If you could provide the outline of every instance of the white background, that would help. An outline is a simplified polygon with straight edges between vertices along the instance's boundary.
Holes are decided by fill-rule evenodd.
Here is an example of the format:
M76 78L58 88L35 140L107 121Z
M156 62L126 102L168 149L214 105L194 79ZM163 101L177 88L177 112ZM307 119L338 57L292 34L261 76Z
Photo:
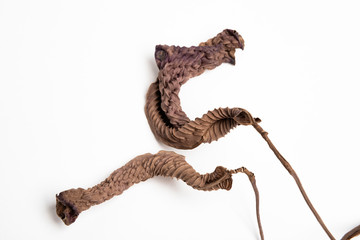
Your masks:
M65 226L55 213L55 194L70 188L93 186L134 157L147 152L155 153L161 149L172 150L185 155L189 163L201 173L210 172L218 165L233 168L245 166L256 174L261 200L261 215L266 239L328 239L303 200L293 180L276 158L258 133L252 127L239 127L217 142L202 145L191 151L176 150L157 142L151 132L144 114L145 95L148 87L156 78L157 70L153 55L156 44L191 46L211 38L226 28L236 29L245 38L245 50L236 52L236 66L223 65L189 81L181 90L182 107L192 120L217 107L242 107L261 119L263 128L269 132L269 137L298 173L310 198L330 230L337 239L360 222L359 168L360 164L359 140L360 132L359 88L360 40L360 9L358 1L187 1L52 1L20 1L0 0L0 236L1 240L20 239L105 239L147 240L188 239L259 239L255 214L255 197L246 176L235 175L232 191L199 192L180 181L158 177L132 187L121 195L82 213L73 225Z

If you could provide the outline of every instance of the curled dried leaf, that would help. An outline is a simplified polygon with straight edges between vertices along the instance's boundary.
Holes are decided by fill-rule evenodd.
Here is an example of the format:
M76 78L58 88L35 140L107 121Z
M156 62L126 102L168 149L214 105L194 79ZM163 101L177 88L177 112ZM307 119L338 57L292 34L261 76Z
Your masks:
M180 87L192 77L200 75L206 70L212 69L223 63L228 63L235 64L235 57L234 53L236 48L244 49L244 40L236 31L227 29L214 37L196 47L181 47L162 45L156 46L155 58L159 69L159 73L155 82L150 85L146 99L145 112L151 129L157 139L167 145L180 149L192 149L203 143L209 143L224 136L233 128L239 125L252 125L268 144L270 148L295 181L305 201L321 226L327 234L330 239L335 239L324 223L312 204L303 187L297 174L290 164L279 152L269 138L267 132L263 130L259 124L260 118L253 118L249 112L241 108L221 108L210 111L201 117L194 120L190 120L183 111L181 107L179 95ZM349 239L359 234L360 225L349 232L343 239Z
M110 199L115 196L123 193L127 189L133 185L151 178L155 176L171 177L183 180L186 184L197 190L209 191L221 189L230 190L232 186L232 175L239 172L247 174L255 192L257 216L260 235L263 240L263 233L260 220L259 209L259 196L254 175L244 167L233 170L229 170L223 167L219 166L211 173L201 174L197 172L186 162L185 157L170 151L161 151L156 154L145 154L136 157L120 168L116 170L107 178L99 184L91 188L86 189L80 188L67 190L56 195L56 213L67 226L75 222L81 212L87 210L92 206L100 204Z

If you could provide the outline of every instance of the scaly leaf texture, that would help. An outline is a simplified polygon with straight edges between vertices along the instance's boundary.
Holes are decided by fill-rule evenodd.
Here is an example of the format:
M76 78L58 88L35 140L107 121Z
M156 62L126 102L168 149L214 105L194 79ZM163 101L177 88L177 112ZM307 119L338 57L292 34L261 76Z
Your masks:
M145 113L152 131L157 139L163 143L178 149L192 149L203 143L209 143L224 136L233 128L239 125L252 125L262 136L276 156L294 179L305 201L324 230L330 239L335 239L324 223L312 204L305 191L296 172L287 161L279 152L268 137L268 133L259 126L260 118L253 118L249 112L241 108L223 108L215 109L194 120L189 119L181 107L179 95L180 87L192 77L198 76L206 70L213 69L223 63L228 63L235 64L235 57L234 53L236 48L244 49L244 40L235 30L226 29L222 32L198 46L188 47L182 47L162 45L156 46L155 53L155 58L159 71L156 81L150 85L146 98ZM344 235L343 239L349 239L360 234L360 225Z
M107 178L99 184L87 189L80 188L67 190L62 192L56 196L56 210L57 214L67 226L75 222L81 212L87 210L92 206L100 204L110 199L115 196L123 193L127 189L133 185L151 178L155 176L171 177L183 180L186 184L197 190L209 191L221 189L230 190L232 186L232 175L241 172L247 174L255 192L256 200L256 207L259 230L262 240L263 234L260 220L259 207L259 197L254 174L249 171L244 167L233 170L227 170L226 168L219 166L211 173L201 174L197 172L186 162L185 157L174 152L168 151L161 151L156 154L147 153L136 157L120 168L116 170Z
M227 134L230 130L238 125L251 125L260 119L254 119L247 110L239 108L223 108L215 109L192 121L188 118L181 108L179 96L180 86L193 77L198 76L206 70L212 69L223 63L228 63L235 64L235 48L244 48L244 39L234 30L226 29L214 37L196 47L182 47L162 45L156 46L155 57L159 72L157 79L149 88L146 99L145 113L151 129L158 140L166 144L179 149L192 149L203 143L209 143L222 137Z

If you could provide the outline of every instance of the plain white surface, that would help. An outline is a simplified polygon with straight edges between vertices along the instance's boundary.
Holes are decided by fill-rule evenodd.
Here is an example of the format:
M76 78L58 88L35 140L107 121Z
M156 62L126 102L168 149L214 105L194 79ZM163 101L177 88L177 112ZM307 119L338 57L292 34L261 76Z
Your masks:
M360 20L358 1L198 1L20 1L0 0L0 204L1 208L0 239L125 239L129 240L202 239L259 239L255 214L255 200L251 186L246 176L235 175L232 191L198 192L180 181L158 177L132 187L121 195L82 213L73 225L66 227L55 214L55 194L70 188L93 186L108 176L111 172L136 156L148 152L154 153L162 149L175 151L186 156L189 163L201 173L210 172L218 165L233 168L245 166L256 174L261 200L261 215L266 239L328 239L304 202L294 182L255 130L250 127L239 127L217 142L202 145L191 151L175 150L155 141L144 114L145 95L149 84L155 80L158 71L153 56L155 44L190 46L211 38L226 28L236 29L245 39L245 50L236 52L236 66L223 65L190 81L181 88L181 98L184 111L193 119L216 107L242 107L263 120L262 125L279 150L297 171L310 198L330 230L337 239L360 222L359 165L360 112L359 108Z

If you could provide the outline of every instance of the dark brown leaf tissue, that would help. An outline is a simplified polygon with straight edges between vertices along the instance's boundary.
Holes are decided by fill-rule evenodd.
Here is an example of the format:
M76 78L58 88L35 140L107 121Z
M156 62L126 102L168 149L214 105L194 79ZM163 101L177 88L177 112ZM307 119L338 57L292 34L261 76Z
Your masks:
M156 81L150 85L146 99L145 113L152 131L158 140L170 146L180 149L192 149L203 143L209 143L222 137L232 129L238 125L249 125L258 120L253 118L248 111L240 108L221 108L210 111L201 117L191 121L182 109L180 103L179 94L181 85L185 83L192 77L198 76L206 70L213 69L223 63L235 64L235 48L244 48L244 40L236 31L227 29L205 42L195 47L182 47L162 45L156 46L155 55L156 62L159 69L159 73Z
M294 179L305 201L313 213L319 223L330 239L335 239L313 206L304 189L296 172L276 148L269 138L267 133L259 124L262 120L253 117L248 111L242 108L219 108L208 112L201 117L194 120L189 119L181 107L179 95L180 87L192 77L198 76L206 70L211 70L223 63L235 64L235 49L239 48L244 50L244 39L234 30L226 29L213 38L196 46L188 47L184 47L161 45L156 46L155 51L155 58L159 71L156 81L150 85L146 99L145 112L148 122L153 133L158 140L169 146L180 149L192 149L203 143L209 143L224 136L233 128L239 125L252 125L267 143L276 156L289 173ZM343 239L349 239L360 234L360 225L344 236Z
M224 63L235 65L235 49L244 49L244 39L234 30L226 29L214 37L196 46L186 47L159 45L155 47L155 60L159 70L156 81L150 85L146 96L145 113L151 129L157 140L165 144L178 149L193 149L203 143L210 143L224 136L233 128L240 125L251 126L261 135L280 162L294 179L305 201L319 223L330 239L335 240L334 236L330 232L310 201L295 171L284 157L280 153L268 137L268 133L259 125L261 119L253 117L247 110L240 108L219 108L208 112L201 117L191 120L187 116L181 107L179 95L180 89L190 78L198 76L206 70L211 70ZM172 177L180 179L195 189L208 191L222 189L230 190L232 183L232 174L239 172L247 174L255 192L257 217L261 239L264 239L259 214L259 196L254 175L245 168L241 168L233 170L228 170L223 167L217 167L214 172L202 175L198 173L185 161L184 157L173 152L161 151L156 154L145 154L135 158L119 169L115 171L105 180L99 184L89 189L76 188L65 191L56 196L56 212L66 225L73 223L81 212L93 206L101 203L121 193L132 185L156 176ZM343 240L350 239L360 234L360 224L343 236Z
M91 206L99 204L121 193L133 185L156 176L170 177L180 179L193 188L198 190L209 191L221 189L230 190L232 186L232 174L240 172L247 174L255 192L256 200L256 209L260 235L263 236L260 220L259 209L259 196L254 175L244 167L233 170L227 170L226 168L219 166L212 173L200 174L193 169L186 161L184 156L175 153L170 151L161 151L156 154L146 154L138 156L130 161L122 167L113 172L109 177L99 184L91 188L86 189L80 188L67 190L62 192L56 196L56 210L57 214L67 226L74 223L81 212L90 208Z

